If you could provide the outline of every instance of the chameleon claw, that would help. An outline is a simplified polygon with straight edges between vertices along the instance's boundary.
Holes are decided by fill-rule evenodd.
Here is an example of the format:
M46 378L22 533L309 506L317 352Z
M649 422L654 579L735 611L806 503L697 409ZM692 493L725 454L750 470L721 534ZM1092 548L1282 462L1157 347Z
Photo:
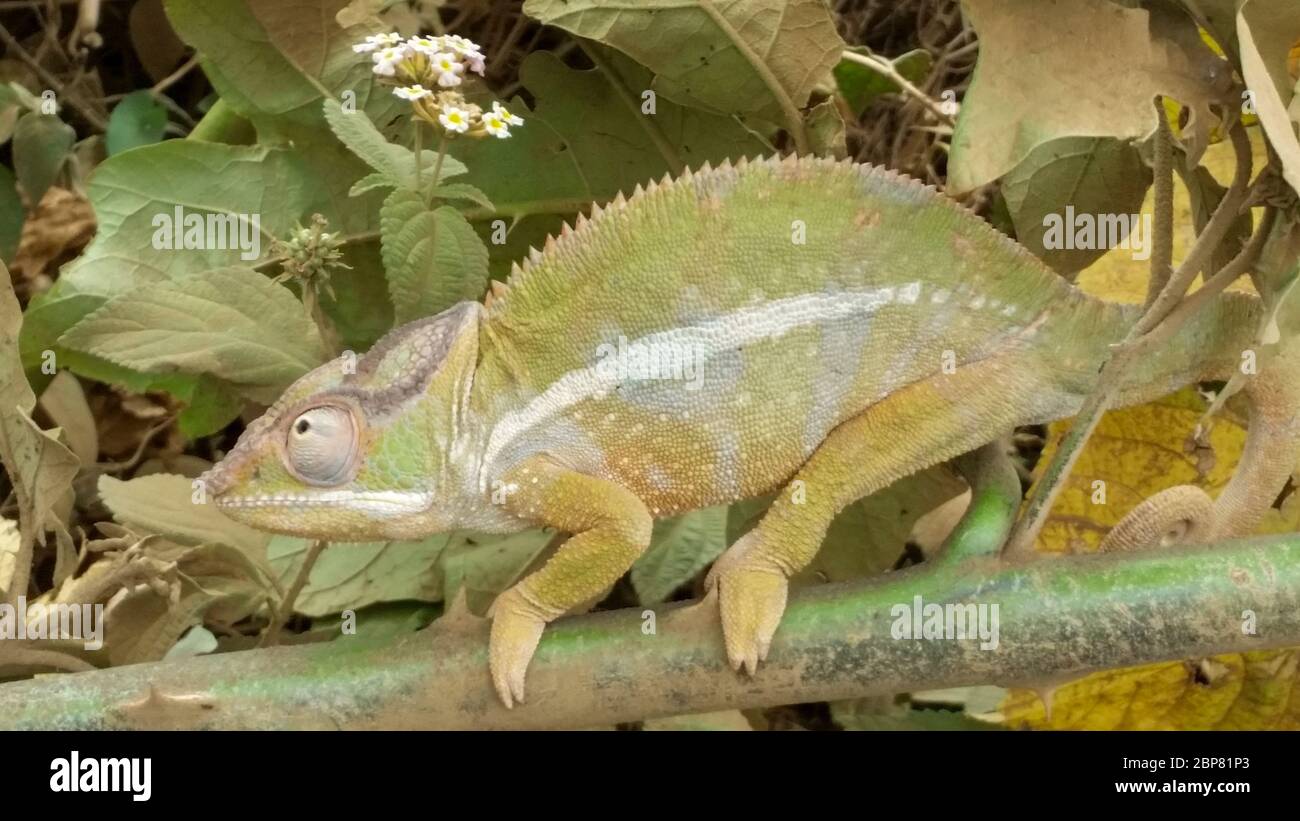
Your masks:
M492 625L489 640L489 666L493 685L506 709L525 702L525 680L528 667L540 641L547 620L536 613L535 608L516 586L498 596L491 609Z
M752 676L757 672L758 664L767 658L772 639L785 608L788 590L788 581L780 571L746 568L742 552L714 568L713 581L719 591L719 604L727 653L731 666L738 672L742 669Z

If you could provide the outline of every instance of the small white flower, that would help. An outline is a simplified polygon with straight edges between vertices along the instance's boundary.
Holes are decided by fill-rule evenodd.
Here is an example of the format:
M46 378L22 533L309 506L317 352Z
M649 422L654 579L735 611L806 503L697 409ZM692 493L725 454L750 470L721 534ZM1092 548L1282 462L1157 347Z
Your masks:
M400 98L410 101L414 101L432 96L432 92L419 84L417 84L407 87L399 87L394 89L393 93Z
M454 51L463 55L478 54L482 48L479 45L464 37L457 35L446 35L442 38L446 45Z
M524 124L523 119L510 113L500 102L494 101L493 104L492 114L498 117L505 123L510 125L519 126Z
M446 106L439 115L439 121L447 131L455 133L463 133L467 131L469 127L469 112L464 109L451 106Z
M407 55L405 47L401 46L390 46L377 51L373 56L374 63L373 72L382 76L394 76L396 65L404 59Z
M463 55L469 69L478 75L483 76L485 72L485 61L483 55L477 52L470 52Z
M401 43L402 39L400 35L396 33L391 33L387 34L380 34L368 36L363 42L352 46L355 53L369 53L385 47L395 46Z
M459 85L462 81L461 76L464 72L465 66L457 60L455 54L443 52L435 55L431 61L434 71L438 72L437 82L440 87L453 87Z
M508 125L496 112L488 112L483 115L482 120L486 132L490 135L500 138L506 138L510 136Z
M430 58L436 57L443 49L439 39L425 36L417 36L409 39L406 44L411 51L424 55Z

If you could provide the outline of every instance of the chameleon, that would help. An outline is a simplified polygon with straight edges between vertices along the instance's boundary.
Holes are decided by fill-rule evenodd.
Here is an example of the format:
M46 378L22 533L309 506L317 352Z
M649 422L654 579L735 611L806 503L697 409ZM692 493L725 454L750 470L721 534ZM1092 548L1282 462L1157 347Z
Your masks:
M458 528L501 534L546 526L569 536L540 568L497 596L490 610L488 665L492 684L507 708L524 700L526 670L548 622L600 599L648 546L655 519L780 491L764 518L716 560L704 584L718 605L728 663L752 676L767 655L785 606L790 578L813 559L833 517L845 506L907 475L990 443L1015 427L1072 417L1097 384L1099 368L1142 310L1089 297L979 217L931 187L888 169L820 158L776 157L710 165L640 187L567 224L477 302L463 302L390 331L362 357L326 363L295 381L202 479L218 510L255 528L304 537L344 541L415 539ZM1177 538L1193 516L1199 540L1249 532L1276 499L1300 457L1300 350L1264 363L1244 386L1252 419L1242 465L1214 503L1197 507L1149 500L1116 529L1145 538ZM1262 318L1261 299L1229 291L1217 296L1179 328L1171 340L1127 372L1115 400L1121 406L1154 400L1186 384L1232 377Z

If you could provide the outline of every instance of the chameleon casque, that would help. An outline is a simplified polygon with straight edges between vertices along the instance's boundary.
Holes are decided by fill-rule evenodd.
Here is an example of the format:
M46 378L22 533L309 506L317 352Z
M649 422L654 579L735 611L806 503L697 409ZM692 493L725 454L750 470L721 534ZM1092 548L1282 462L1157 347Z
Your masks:
M449 529L510 532L546 526L572 535L543 566L498 597L491 610L490 677L506 706L523 699L526 669L548 621L599 598L647 547L653 519L803 484L802 504L783 492L759 524L716 561L706 584L717 592L729 662L752 673L764 658L785 606L789 578L812 559L837 511L899 478L992 441L1016 426L1073 416L1096 383L1100 365L1141 309L1106 303L1079 292L1020 246L932 188L888 170L822 159L788 157L706 167L622 196L550 239L481 304L468 302L389 332L349 373L341 360L323 365L296 381L204 478L219 510L254 527L306 537L337 540L413 539ZM1247 532L1275 500L1300 455L1300 380L1290 355L1271 359L1246 385L1252 416L1246 454L1234 478L1195 528L1202 539ZM1148 402L1193 381L1228 378L1252 343L1263 307L1254 296L1228 293L1215 298L1124 381L1117 404ZM652 361L690 361L691 378L646 377L646 369L610 367L607 353L617 348ZM1130 514L1129 531L1162 534L1161 504L1147 504Z

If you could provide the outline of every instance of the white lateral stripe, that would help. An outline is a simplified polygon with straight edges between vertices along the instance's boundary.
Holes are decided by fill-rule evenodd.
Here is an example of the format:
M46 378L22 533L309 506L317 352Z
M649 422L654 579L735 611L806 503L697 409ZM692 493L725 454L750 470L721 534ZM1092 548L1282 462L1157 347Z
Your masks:
M312 493L288 493L247 497L220 498L216 500L217 507L312 507L316 506L343 507L360 510L380 516L395 516L423 511L433 503L434 493L426 491L361 491L337 490Z
M651 334L628 343L645 351L651 357L662 353L667 362L687 349L699 361L707 361L720 353L763 340L781 337L794 329L856 315L869 315L895 301L910 305L917 301L922 287L920 282L911 282L895 288L891 286L872 290L806 294L776 300L764 305L743 308L700 324ZM510 443L582 401L609 393L623 380L616 370L593 365L566 373L522 409L504 415L490 433L479 476L480 491L486 491L496 460Z

